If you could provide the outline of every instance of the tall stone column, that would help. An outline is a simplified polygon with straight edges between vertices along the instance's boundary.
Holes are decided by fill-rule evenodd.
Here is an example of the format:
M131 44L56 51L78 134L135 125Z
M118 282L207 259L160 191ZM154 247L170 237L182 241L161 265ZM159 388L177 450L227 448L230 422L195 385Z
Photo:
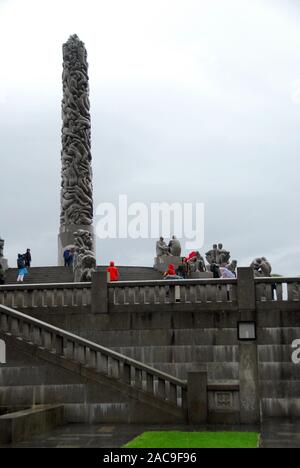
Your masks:
M74 233L83 230L91 234L92 240L92 251L95 252L93 225L93 198L91 156L91 132L87 54L84 44L76 35L72 35L63 46L63 73L62 77L63 85L62 114L62 144L61 159L62 163L61 178L61 204L60 227L58 242L58 264L63 265L63 253L66 247L74 245Z
M260 404L259 385L258 366L257 341L239 341L239 369L240 391L240 422L243 424L258 424L260 421ZM240 321L245 321L256 322L256 295L253 269L243 267L237 269L237 295Z

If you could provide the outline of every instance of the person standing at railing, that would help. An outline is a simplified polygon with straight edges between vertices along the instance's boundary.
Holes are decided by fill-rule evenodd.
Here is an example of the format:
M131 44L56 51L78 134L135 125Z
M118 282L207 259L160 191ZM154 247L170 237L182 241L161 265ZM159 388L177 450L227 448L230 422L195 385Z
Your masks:
M221 266L220 265L219 270L221 277L222 278L227 279L225 278L231 279L236 278L235 274L226 267L225 266Z
M176 272L177 275L184 279L186 279L188 275L188 265L185 258L184 257L182 261L178 266Z
M25 266L26 268L30 268L32 260L31 254L31 250L28 248L26 251L25 255L24 253L24 258Z
M221 275L219 265L215 264L217 263L212 263L210 266L210 270L213 274L213 278L217 279L221 277Z
M107 269L107 271L109 274L109 278L110 282L117 281L118 281L120 276L119 271L117 267L115 267L115 265L113 261L112 262L111 260L110 265Z
M227 266L222 265L219 267L219 271L222 279L234 279L236 278L235 274L226 267ZM231 285L227 284L227 300L230 301L231 299ZM219 287L220 289L220 286Z
M27 269L25 266L25 262L24 255L18 254L17 265L18 269L18 273L17 282L23 282L24 278L24 276L28 274L28 270Z
M168 269L163 275L164 279L184 279L181 276L177 275L173 264L169 264Z

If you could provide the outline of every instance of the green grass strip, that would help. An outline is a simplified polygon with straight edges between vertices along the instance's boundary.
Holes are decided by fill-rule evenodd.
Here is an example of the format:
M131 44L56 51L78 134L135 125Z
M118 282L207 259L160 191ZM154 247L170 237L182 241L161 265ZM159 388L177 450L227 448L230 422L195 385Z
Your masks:
M255 432L180 432L174 431L158 432L155 431L142 433L123 447L128 448L257 448L259 434Z

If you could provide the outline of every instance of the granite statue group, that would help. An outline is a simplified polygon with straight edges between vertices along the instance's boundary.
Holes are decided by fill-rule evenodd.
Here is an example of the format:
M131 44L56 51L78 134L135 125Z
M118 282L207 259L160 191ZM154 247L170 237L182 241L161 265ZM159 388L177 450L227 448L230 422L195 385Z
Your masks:
M214 278L235 278L237 273L237 260L230 260L230 251L224 249L222 243L214 244L210 250L205 253L205 260L199 251L193 251L183 257L181 255L181 243L175 236L173 236L167 245L163 237L160 237L156 244L156 259L157 265L162 264L167 265L164 275L165 278L196 278L198 272L198 278L202 274L207 273ZM255 277L270 277L272 269L270 262L264 257L254 259L250 266L253 268Z
M188 255L181 257L181 245L179 240L173 235L168 244L167 244L162 236L156 243L156 260L158 265L167 263L168 267L165 273L165 277L176 276L182 278L196 278L198 273L209 273L206 276L217 278L232 278L236 277L237 260L230 261L230 252L224 249L221 243L213 245L212 249L205 253L205 260L199 251L191 251ZM173 256L174 262L171 260Z

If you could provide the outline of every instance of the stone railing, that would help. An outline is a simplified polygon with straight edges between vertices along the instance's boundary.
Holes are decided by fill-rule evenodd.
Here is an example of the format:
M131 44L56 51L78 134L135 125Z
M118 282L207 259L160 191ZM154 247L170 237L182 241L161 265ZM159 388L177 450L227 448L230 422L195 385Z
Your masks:
M91 283L65 283L52 284L29 284L7 285L0 285L0 304L8 307L25 309L36 308L74 307L78 307L91 306Z
M11 335L26 342L32 346L36 346L56 355L58 359L77 362L90 371L121 382L134 389L142 391L156 399L169 403L183 410L187 409L187 386L185 382L125 356L44 322L31 317L13 309L0 305L0 332Z
M256 278L255 281L256 297L256 301L261 302L268 302L272 301L281 302L289 302L300 301L300 277L273 277L269 278Z
M133 306L161 305L168 306L174 304L195 304L212 306L216 305L234 307L239 305L238 297L240 292L248 286L239 282L239 278L235 279L209 279L175 280L129 281L107 282L106 272L96 272L91 283L68 283L0 285L0 304L13 308L23 309L66 308L78 308L89 307L96 313L108 313L111 308ZM300 301L300 277L287 278L274 277L270 278L254 278L256 302L291 302Z
M204 303L222 303L235 302L237 299L237 279L226 280L218 279L195 279L193 280L167 280L145 281L121 281L108 283L108 303L114 305L133 305L156 304L189 303L193 304Z

